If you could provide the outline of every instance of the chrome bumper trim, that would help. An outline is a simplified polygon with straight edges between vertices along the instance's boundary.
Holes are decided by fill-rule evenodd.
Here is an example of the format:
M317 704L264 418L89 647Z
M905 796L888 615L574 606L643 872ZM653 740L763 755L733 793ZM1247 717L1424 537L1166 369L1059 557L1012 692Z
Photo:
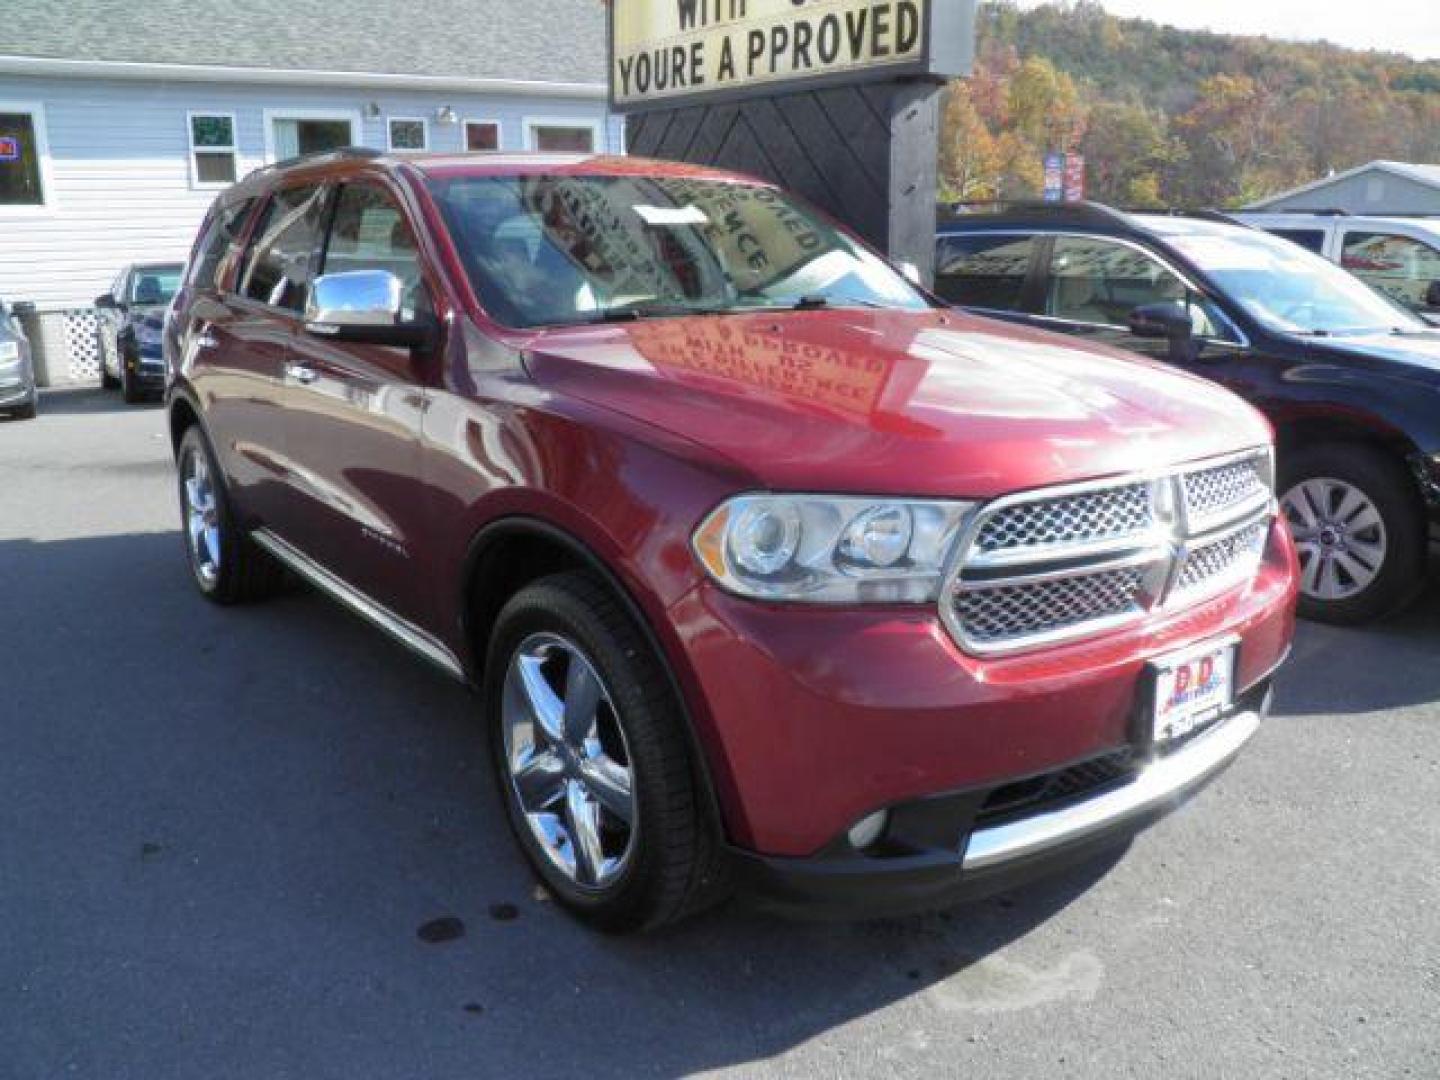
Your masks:
M964 871L984 870L1049 851L1102 833L1165 807L1200 785L1228 764L1256 732L1270 707L1269 694L1259 710L1238 712L1169 757L1157 759L1125 786L1062 808L1002 825L977 830L970 838L963 860Z

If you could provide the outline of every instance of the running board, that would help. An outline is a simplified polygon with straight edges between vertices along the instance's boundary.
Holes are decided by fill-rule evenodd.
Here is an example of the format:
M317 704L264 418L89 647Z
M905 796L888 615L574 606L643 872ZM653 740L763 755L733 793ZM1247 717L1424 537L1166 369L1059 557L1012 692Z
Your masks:
M467 681L463 666L453 652L427 632L396 615L354 588L330 571L269 530L261 527L250 534L255 543L310 584L356 614L361 616L400 643L462 683Z

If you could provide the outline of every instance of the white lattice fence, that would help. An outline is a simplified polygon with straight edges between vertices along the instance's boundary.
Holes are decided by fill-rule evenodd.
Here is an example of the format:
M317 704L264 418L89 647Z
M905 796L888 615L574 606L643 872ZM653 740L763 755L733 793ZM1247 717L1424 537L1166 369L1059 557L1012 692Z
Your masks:
M68 362L67 367L70 380L77 382L92 381L98 378L101 345L100 340L100 321L95 310L80 309L63 312L65 342Z

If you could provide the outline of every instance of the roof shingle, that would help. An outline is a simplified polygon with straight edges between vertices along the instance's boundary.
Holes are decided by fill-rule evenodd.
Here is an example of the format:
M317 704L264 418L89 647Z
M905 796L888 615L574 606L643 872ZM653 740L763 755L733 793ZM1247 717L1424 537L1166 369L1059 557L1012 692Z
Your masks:
M597 0L350 0L340 5L301 0L75 0L62 4L20 0L0 0L0 55L73 60L187 64L287 70L363 72L566 83L602 83L606 76L605 7Z

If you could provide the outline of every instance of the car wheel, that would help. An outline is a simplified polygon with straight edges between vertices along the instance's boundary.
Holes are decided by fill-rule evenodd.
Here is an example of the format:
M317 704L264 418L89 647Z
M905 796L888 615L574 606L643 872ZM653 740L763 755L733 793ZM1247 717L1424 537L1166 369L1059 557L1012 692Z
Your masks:
M212 454L199 426L190 426L182 439L177 459L179 497L185 546L192 577L202 594L214 602L227 605L260 599L275 592L284 581L284 569L236 527L230 504Z
M103 390L115 390L120 386L120 382L116 377L111 375L103 360L100 365L100 385Z
M15 419L20 420L32 420L36 418L38 414L38 401L32 400L31 402L17 409L13 414Z
M606 589L587 574L567 573L542 579L522 589L502 609L488 649L484 695L499 783L513 831L532 866L566 908L593 926L612 933L648 929L677 920L722 895L715 829L702 801L679 706L661 663L640 631Z
M1308 619L1339 624L1358 624L1381 617L1399 608L1423 588L1428 548L1424 515L1412 482L1400 463L1374 448L1357 444L1334 444L1296 451L1284 462L1281 507L1294 536L1301 567L1300 613Z

